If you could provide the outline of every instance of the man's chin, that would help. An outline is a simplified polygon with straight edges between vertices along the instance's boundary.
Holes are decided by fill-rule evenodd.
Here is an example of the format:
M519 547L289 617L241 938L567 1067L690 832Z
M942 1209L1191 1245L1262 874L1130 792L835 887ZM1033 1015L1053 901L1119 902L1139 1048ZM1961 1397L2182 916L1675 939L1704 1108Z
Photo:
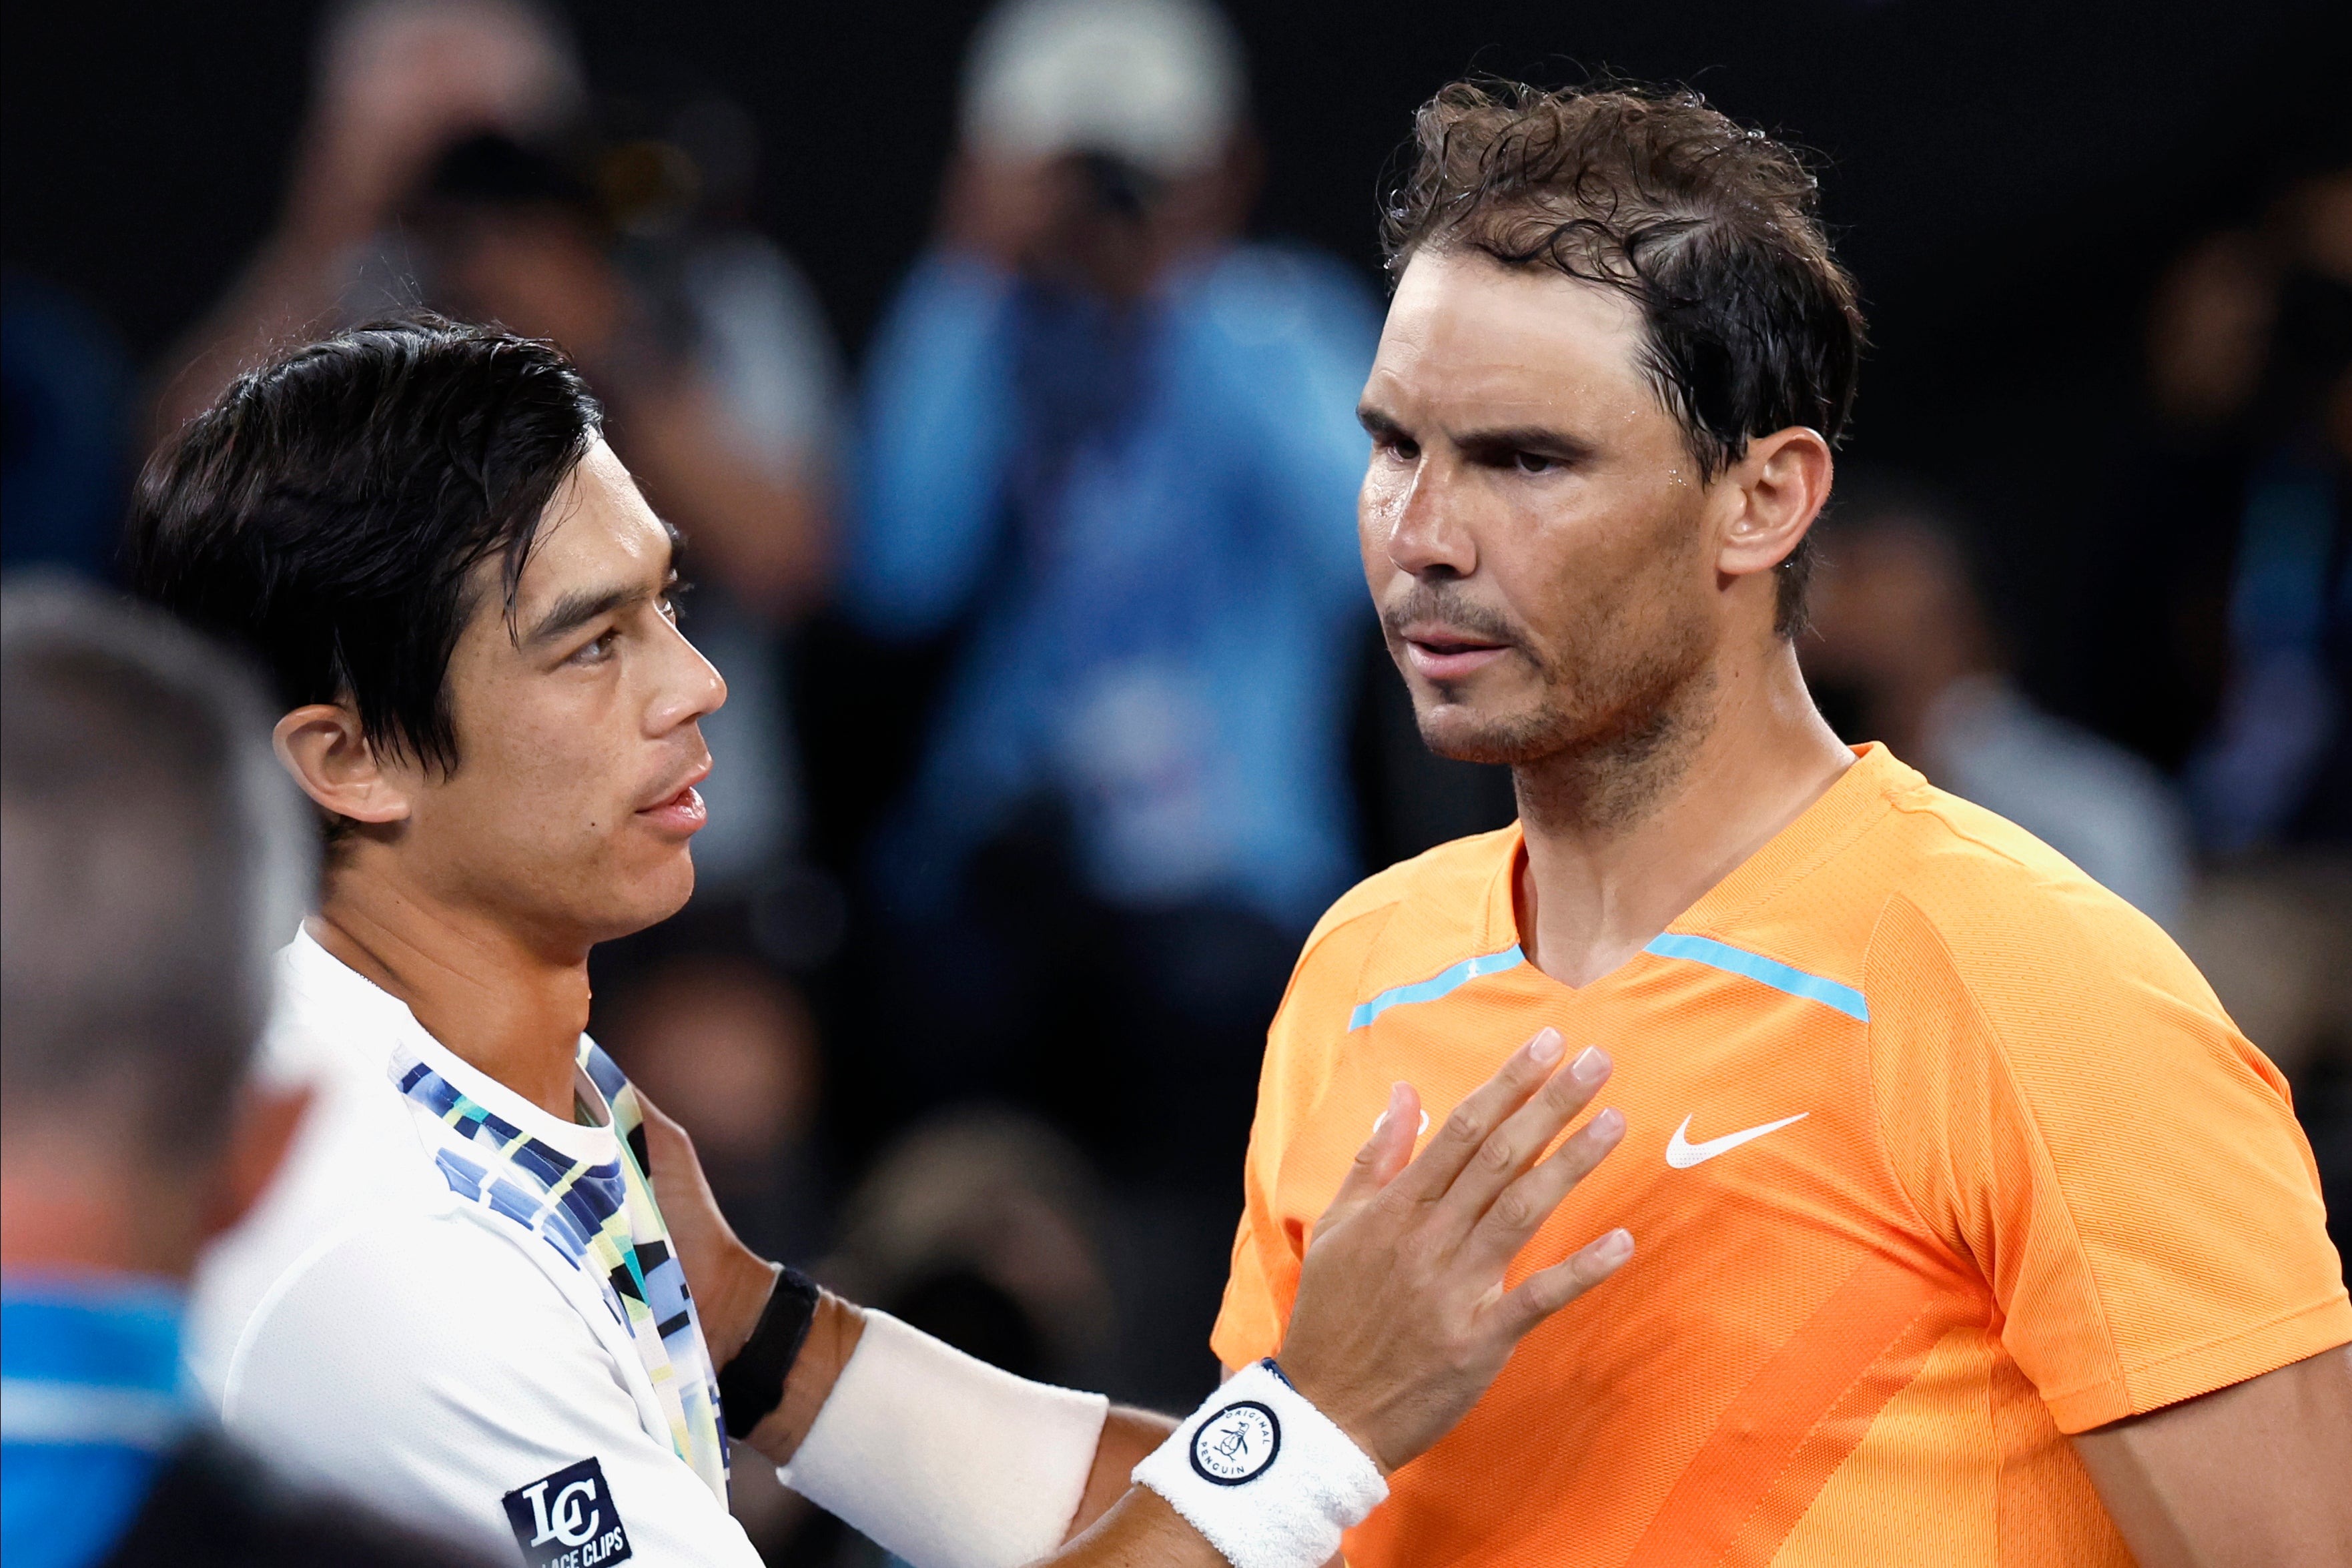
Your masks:
M689 900L695 888L695 872L689 850L681 843L669 862L644 869L613 889L619 895L600 918L598 942L617 940L660 923L679 912Z
M1512 721L1481 714L1460 703L1417 704L1416 721L1423 742L1433 753L1450 760L1492 765L1518 765L1537 759L1548 750L1542 727L1535 721Z

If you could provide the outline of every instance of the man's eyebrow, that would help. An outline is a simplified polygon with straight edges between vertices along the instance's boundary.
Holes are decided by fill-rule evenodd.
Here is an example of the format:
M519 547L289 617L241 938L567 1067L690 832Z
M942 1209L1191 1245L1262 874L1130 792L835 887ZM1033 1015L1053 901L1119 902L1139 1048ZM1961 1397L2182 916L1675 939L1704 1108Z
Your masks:
M1455 445L1465 451L1480 455L1527 452L1573 461L1590 457L1595 449L1591 442L1554 427L1529 425L1488 428L1460 433L1454 437Z
M604 615L633 603L651 598L654 591L641 584L575 590L561 596L530 633L525 641L537 645L553 641Z
M641 584L575 590L561 596L523 641L535 645L552 641L604 615L633 603L647 600L676 586L679 583L678 560L684 538L675 526L662 519L662 526L668 541L669 555L664 565L661 589L651 589Z
M1562 430L1541 426L1527 425L1486 428L1454 434L1452 438L1457 447L1481 457L1497 457L1522 450L1573 462L1587 458L1595 451L1592 443ZM1356 410L1359 422L1374 439L1410 438L1410 434L1392 415L1366 403Z

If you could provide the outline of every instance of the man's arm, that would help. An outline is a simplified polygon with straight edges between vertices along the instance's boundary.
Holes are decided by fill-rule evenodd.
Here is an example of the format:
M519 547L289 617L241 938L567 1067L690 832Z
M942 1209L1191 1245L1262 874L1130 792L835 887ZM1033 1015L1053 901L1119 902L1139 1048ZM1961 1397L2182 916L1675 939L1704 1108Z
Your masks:
M670 1237L688 1272L714 1365L723 1368L734 1359L759 1321L778 1278L775 1266L759 1258L740 1241L723 1218L685 1130L639 1092L650 1163ZM742 1440L779 1467L789 1464L815 1422L864 1334L862 1309L828 1290L822 1293L777 1406ZM1065 1540L1075 1539L1094 1525L1130 1489L1129 1475L1179 1425L1172 1417L1132 1407L1111 1408L1095 1448L1092 1467ZM1101 1560L1108 1565L1127 1561L1114 1555Z
M1458 1108L1416 1157L1419 1098L1403 1084L1314 1232L1282 1356L1286 1381L1384 1474L1423 1451L1469 1410L1528 1331L1607 1276L1631 1256L1630 1239L1618 1231L1505 1291L1502 1273L1536 1229L1622 1136L1622 1118L1605 1110L1539 1160L1608 1076L1607 1058L1591 1050L1563 1069L1559 1037L1545 1029ZM1125 1485L1127 1474L1169 1429L1159 1416L1118 1411L1105 1424L1066 1543L1046 1562L1063 1568L1213 1564L1225 1560L1161 1498ZM730 1257L713 1259L714 1235L725 1232L682 1131L647 1106L649 1152L681 1260L710 1281L697 1287L714 1354L723 1365L749 1335L772 1272L725 1233ZM751 1434L753 1446L780 1463L799 1450L863 1335L856 1308L827 1295L785 1385L783 1402Z
M746 1439L755 1449L781 1466L788 1463L814 1422L863 1334L863 1314L856 1306L827 1290L821 1299L806 1341L786 1383L782 1403ZM1073 1539L1093 1525L1130 1489L1129 1476L1134 1467L1161 1444L1179 1424L1172 1417L1131 1407L1111 1408L1096 1447L1091 1471L1067 1533Z
M2329 1568L2352 1563L2352 1345L2331 1350L2214 1393L2077 1435L2072 1440L2110 1514L2143 1568Z

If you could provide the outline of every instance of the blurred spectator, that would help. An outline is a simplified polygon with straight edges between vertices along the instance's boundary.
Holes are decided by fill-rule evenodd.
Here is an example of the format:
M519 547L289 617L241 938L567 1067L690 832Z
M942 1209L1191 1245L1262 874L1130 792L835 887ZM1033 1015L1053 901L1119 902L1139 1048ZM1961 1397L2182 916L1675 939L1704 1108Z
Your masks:
M228 295L168 359L157 415L163 429L173 428L205 407L233 376L271 347L297 342L374 312L373 293L383 288L391 224L448 149L474 135L495 132L526 142L552 135L576 117L583 95L578 68L550 16L527 0L356 0L331 9L320 37L312 100L280 222Z
M607 406L611 438L661 512L688 534L699 591L685 610L692 636L730 680L730 702L707 727L719 765L704 792L711 817L696 856L706 889L743 891L775 872L800 836L801 794L785 685L783 626L819 595L829 565L831 470L840 375L828 328L802 275L742 218L758 164L750 118L719 100L688 103L657 135L586 137L580 70L551 16L519 0L371 0L343 12L326 29L311 121L284 221L237 288L177 356L160 411L169 423L201 406L265 345L418 305L558 341L582 367Z
M2114 501L2086 531L2074 622L2082 714L2181 776L2208 873L2179 934L2241 1027L2294 1080L2294 1105L2314 1149L2339 1248L2352 1211L2352 176L2339 124L2333 134L2296 139L2289 156L2312 160L2249 225L2203 235L2174 259L2158 285L2147 321L2145 404L2108 468Z
M2294 183L2256 227L2213 234L2194 244L2168 270L2156 295L2148 339L2149 407L2144 429L2118 460L2114 514L2094 545L2079 619L2089 718L2183 776L2200 843L2228 856L2277 845L2352 841L2352 170L2340 169Z
M1199 1191L1227 1229L1264 1028L1305 929L1356 871L1345 740L1362 588L1352 518L1367 448L1351 416L1377 327L1360 288L1329 259L1237 239L1255 181L1238 47L1220 15L1197 0L1021 0L992 14L977 37L936 247L919 264L881 328L870 367L846 594L853 615L886 639L961 638L909 802L883 839L878 889L898 941L886 984L900 1042L936 1042L903 1079L918 1100L1002 1093L1046 1108L1124 1173Z
M733 1229L763 1256L808 1267L830 1240L830 1182L813 1139L822 1085L814 1021L799 993L755 960L720 952L684 952L660 959L624 982L612 1000L599 1003L599 1037L630 1078L692 1135L712 1190Z
M315 1496L298 1496L211 1430L194 1405L179 1352L184 1285L202 1244L237 1220L272 1177L308 1099L247 1079L268 996L269 952L301 917L316 830L268 750L268 714L256 688L218 652L178 627L83 589L16 586L0 595L0 678L7 720L0 760L0 983L5 1041L0 1052L0 1374L6 1382L0 1444L0 1548L11 1568L205 1562L277 1568L329 1562L359 1564L459 1563L465 1556Z
M110 327L79 301L49 285L11 270L0 290L0 395L5 397L0 417L0 570L45 565L100 581L112 575L125 480L130 387L125 351Z
M1057 1133L1026 1115L1003 1110L974 1109L944 1115L914 1129L885 1152L845 1206L841 1248L825 1270L827 1279L970 1352L1026 1376L1093 1386L1112 1335L1113 1310L1102 1246L1105 1204L1087 1163Z
M1804 665L1832 707L1853 707L1856 739L1878 739L1939 785L2014 821L2067 856L2095 879L2169 929L2178 930L2190 878L2186 820L2169 785L2152 765L2113 743L2033 704L2015 684L1970 552L1979 539L1950 500L1914 480L1860 472L1840 478L1834 507L1820 530L1828 567L1816 597L1813 635L1804 645Z

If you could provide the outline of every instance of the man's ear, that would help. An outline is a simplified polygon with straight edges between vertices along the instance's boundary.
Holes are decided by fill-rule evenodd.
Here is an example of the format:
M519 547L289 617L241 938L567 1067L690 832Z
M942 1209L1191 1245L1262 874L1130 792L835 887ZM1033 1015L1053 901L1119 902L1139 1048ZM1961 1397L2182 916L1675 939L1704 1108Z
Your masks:
M302 789L320 807L336 816L364 823L383 824L404 820L411 812L411 800L401 782L385 771L368 742L355 712L341 704L309 704L288 712L278 722L272 734L275 752Z
M1830 494L1834 462L1827 441L1807 426L1792 426L1750 441L1748 451L1725 477L1724 489L1735 508L1723 531L1717 560L1718 573L1735 579L1769 571L1798 547Z

